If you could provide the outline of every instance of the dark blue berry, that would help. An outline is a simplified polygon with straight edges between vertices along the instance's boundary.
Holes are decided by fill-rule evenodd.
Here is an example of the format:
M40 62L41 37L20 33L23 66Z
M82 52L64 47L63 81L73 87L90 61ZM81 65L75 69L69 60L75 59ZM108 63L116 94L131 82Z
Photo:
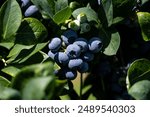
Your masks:
M84 52L88 50L88 41L84 38L77 38L74 43L75 44L76 44L80 47L82 52Z
M88 62L93 60L94 58L94 54L90 52L87 52L83 53L82 57L84 61L87 61Z
M30 0L22 0L18 1L21 2L21 7L26 7L30 2Z
M54 59L55 59L55 61L59 64L65 65L69 62L69 58L67 54L63 52L57 52Z
M76 32L70 29L70 30L65 31L62 35L61 37L63 41L66 45L72 44L77 37L78 37Z
M48 46L50 50L55 52L59 50L61 46L62 42L60 38L56 37L52 39Z
M90 39L89 42L89 50L94 53L95 53L99 52L102 48L102 43L101 39L97 37L94 37Z
M31 16L37 13L38 12L38 8L34 5L32 5L28 7L25 12L24 15L27 17Z
M81 49L78 45L74 44L69 44L71 45L67 46L66 50L66 54L71 58L75 58L79 57L81 53Z
M83 62L83 60L81 59L74 59L70 60L68 64L68 68L76 70L80 67L82 66Z
M69 70L65 72L65 77L69 80L74 80L77 76L77 71Z
M83 64L79 67L78 71L81 73L84 73L88 71L89 70L89 66L87 62L83 62Z

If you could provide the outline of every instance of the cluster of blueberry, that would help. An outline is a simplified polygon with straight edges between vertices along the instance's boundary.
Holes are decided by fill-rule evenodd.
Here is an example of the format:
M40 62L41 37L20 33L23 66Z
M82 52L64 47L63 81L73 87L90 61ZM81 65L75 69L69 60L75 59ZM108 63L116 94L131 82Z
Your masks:
M24 16L27 17L31 16L37 13L38 12L38 8L34 5L32 3L30 0L18 0L18 3L20 3L21 7L24 11Z
M94 58L94 54L99 52L102 48L102 40L98 37L93 37L89 40L86 39L81 37L78 37L77 33L74 30L70 29L66 31L61 35L61 38L57 37L53 38L49 44L48 46L50 50L48 53L49 57L55 61L60 67L60 69L58 70L56 70L56 75L60 75L61 77L66 78L71 80L75 79L77 75L77 71L81 73L87 72L89 70L89 66L88 62L92 61Z

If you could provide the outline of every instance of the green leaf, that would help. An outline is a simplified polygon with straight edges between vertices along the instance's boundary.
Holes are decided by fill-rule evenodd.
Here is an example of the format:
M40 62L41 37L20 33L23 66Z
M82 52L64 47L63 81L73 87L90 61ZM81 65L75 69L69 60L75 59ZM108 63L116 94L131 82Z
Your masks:
M150 13L146 12L138 12L137 14L138 20L141 30L141 31L143 38L145 41L149 41L150 39Z
M24 49L20 51L21 52L13 56L9 59L7 61L8 64L13 63L22 63L26 61L35 54L41 50L46 46L48 42L44 43L40 43L36 45L29 49Z
M138 100L149 100L150 98L150 81L148 80L144 80L137 82L129 89L128 93L134 98Z
M3 72L13 77L17 76L16 75L20 70L20 69L14 66L7 66L9 67L4 67L6 68L2 69L2 73Z
M56 13L61 10L67 7L68 5L68 0L57 0L55 3L55 13Z
M4 47L8 49L11 49L13 47L14 43L0 43L0 46Z
M4 87L8 87L8 86L10 83L10 81L9 81L5 78L1 76L0 77L0 91L3 90Z
M56 13L53 18L54 22L58 24L63 23L70 18L72 12L70 8L71 7L67 7L63 9Z
M33 3L34 4L37 6L42 15L48 17L52 19L54 14L55 9L55 5L54 0L31 0Z
M86 14L88 22L89 21L93 21L98 22L98 16L96 12L92 9L87 7L81 7L83 8L79 8L74 11L73 12L72 14L75 19L76 19L79 14L82 13Z
M13 42L16 40L13 37L15 36L16 32L18 29L21 23L22 16L20 7L16 0L7 0L3 6L1 7L0 14L0 42Z
M112 0L102 0L102 2L101 0L104 11L102 12L105 12L105 16L107 20L107 21L103 23L106 23L107 22L108 27L112 25L113 21L113 9ZM104 18L105 17L100 15L104 13L99 13L99 14L101 18L101 22L103 22Z
M19 29L16 36L16 42L14 42L20 44L25 45L29 45L36 44L41 42L46 38L48 34L47 30L43 24L38 20L34 18L27 18L23 19L23 20Z
M0 99L5 100L16 100L21 99L21 96L20 92L17 91L17 90L10 88L5 88L0 94Z
M30 65L26 67L23 67L20 72L18 72L14 79L12 81L12 86L14 89L21 90L25 87L26 83L27 82L33 78L42 77L40 78L45 77L51 77L55 78L53 74L53 63L49 62L41 64L38 64Z
M20 53L22 51L20 50L27 49L28 50L32 48L34 45L27 46L27 45L16 44L15 46L14 44L14 46L9 53L8 57L10 57Z
M107 47L105 49L103 53L110 56L112 55L116 55L117 52L119 48L120 44L120 36L118 32L115 32L111 34L111 38L109 43Z
M139 59L135 61L134 61L129 68L127 74L127 78L129 79L127 79L129 84L127 85L129 85L128 88L130 88L133 84L137 82L145 79L148 80L149 79L150 81L150 76L149 78L150 74L150 61L146 59Z
M54 77L36 77L38 78L33 78L28 81L27 81L22 90L22 95L23 99L31 99L29 100L33 99L36 100L34 99L40 100L38 99L43 99L46 94L45 89L46 91L46 88L50 82L54 82L56 81L52 78ZM53 91L49 93L54 93ZM56 86L52 86L50 87L54 87Z

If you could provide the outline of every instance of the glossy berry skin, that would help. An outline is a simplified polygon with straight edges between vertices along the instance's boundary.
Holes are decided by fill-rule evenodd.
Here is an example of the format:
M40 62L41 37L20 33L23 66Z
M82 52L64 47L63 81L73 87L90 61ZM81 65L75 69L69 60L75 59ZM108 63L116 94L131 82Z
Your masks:
M27 17L31 16L37 13L38 12L38 8L34 5L32 5L28 7L25 12L24 15Z
M88 71L89 70L89 66L87 62L83 62L81 66L80 66L78 70L80 73L84 73Z
M77 76L77 71L69 70L65 72L65 77L69 80L74 80Z
M70 60L68 64L68 68L76 70L80 67L82 66L83 62L83 60L81 59L74 59Z
M88 41L84 38L77 38L74 43L75 44L76 44L80 47L82 52L84 52L88 50Z
M21 6L22 8L28 6L28 5L30 2L30 0L22 0L18 1L21 2Z
M83 53L82 58L84 61L88 62L93 60L94 58L94 54L93 53L86 51L88 52Z
M56 62L57 63L63 65L65 65L69 62L69 58L66 53L62 52L57 52L54 58Z
M65 31L61 36L61 37L63 41L66 45L72 44L77 37L78 37L76 32L70 29L70 30Z
M66 50L66 54L71 58L75 58L79 57L81 53L81 49L78 45L74 44L69 44L71 45L67 46Z
M89 50L94 53L98 53L102 48L102 43L101 39L97 37L94 37L90 39L89 42Z
M56 37L52 39L48 46L51 51L55 52L59 50L61 46L62 42L60 38Z

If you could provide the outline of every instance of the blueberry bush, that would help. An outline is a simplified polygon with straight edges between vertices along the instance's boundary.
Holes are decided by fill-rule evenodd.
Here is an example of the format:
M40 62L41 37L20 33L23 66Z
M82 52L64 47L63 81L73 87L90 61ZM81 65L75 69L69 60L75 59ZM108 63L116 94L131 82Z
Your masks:
M138 100L150 99L150 0L0 0L0 99L3 100L37 100L77 100L81 99L86 100Z

